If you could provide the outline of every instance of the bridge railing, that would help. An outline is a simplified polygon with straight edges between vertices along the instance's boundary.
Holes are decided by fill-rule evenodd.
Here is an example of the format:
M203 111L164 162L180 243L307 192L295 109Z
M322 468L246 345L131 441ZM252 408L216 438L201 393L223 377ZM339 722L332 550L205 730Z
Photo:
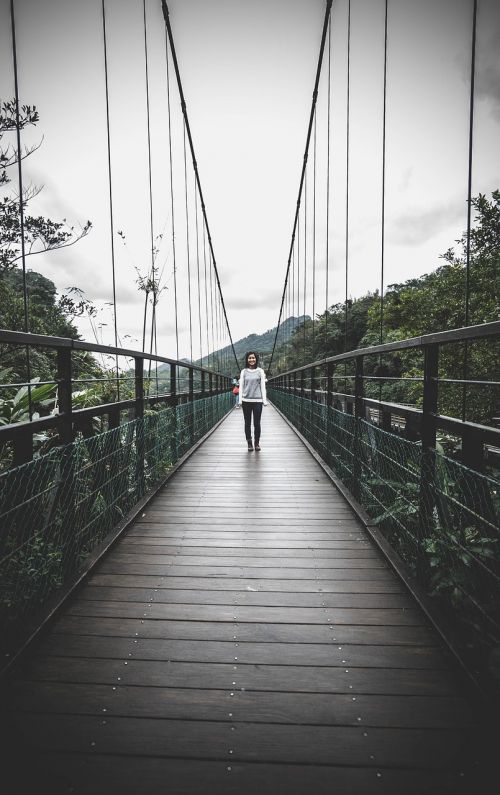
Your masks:
M12 654L32 631L36 630L55 604L81 576L98 550L109 544L134 513L159 486L182 456L216 424L233 406L230 378L187 363L139 352L93 345L78 341L0 331L0 345L39 346L56 352L57 377L44 381L47 387L53 386L59 412L26 421L0 426L0 449L13 446L14 465L0 473L0 620L3 654ZM95 386L102 378L72 379L72 356L81 351L134 358L134 369L123 378L115 373L110 377L116 395L121 389L122 399L75 409L75 394L79 395L82 379ZM168 364L168 391L162 392L155 372L144 373L149 361ZM45 440L32 455L42 432ZM31 383L35 398L40 382Z
M447 621L457 654L475 671L488 678L490 667L499 666L500 632L500 429L494 424L499 414L500 382L491 377L491 362L498 361L499 322L360 349L302 366L269 379L269 397L306 438L367 513L371 521L428 594L434 597ZM383 397L385 384L400 380L389 375L388 356L404 357L410 351L412 368L405 393L413 395L414 403L397 403ZM484 361L488 377L474 372L474 377L450 378L445 370L446 361L457 361L452 346L460 346L470 362ZM441 404L460 406L461 399L472 402L471 413L476 416L481 402L483 416L491 417L487 425L461 418L438 413ZM443 401L439 391L452 387L457 399ZM481 356L475 355L473 346L481 345Z

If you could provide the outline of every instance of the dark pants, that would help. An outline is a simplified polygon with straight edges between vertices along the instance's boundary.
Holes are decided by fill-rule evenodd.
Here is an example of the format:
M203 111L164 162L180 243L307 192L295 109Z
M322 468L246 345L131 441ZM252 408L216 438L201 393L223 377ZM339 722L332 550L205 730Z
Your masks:
M261 435L261 427L260 423L263 405L262 402L257 403L242 401L242 406L245 423L245 436L247 440L251 440L251 423L252 415L253 413L254 433L255 442L258 443Z

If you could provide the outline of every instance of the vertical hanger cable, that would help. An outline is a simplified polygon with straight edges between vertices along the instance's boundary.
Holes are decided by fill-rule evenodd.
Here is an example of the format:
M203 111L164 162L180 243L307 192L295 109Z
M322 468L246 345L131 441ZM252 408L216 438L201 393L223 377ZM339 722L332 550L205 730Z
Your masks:
M184 120L183 130L184 172L185 196L186 237L187 270L188 292L189 322L190 356L191 363L193 360L193 345L192 322L191 288L190 250L189 235L189 221L188 198L187 160L186 145L186 125Z
M16 123L17 166L18 176L19 200L19 212L21 243L22 278L23 292L23 309L24 313L23 320L25 333L29 331L29 303L26 264L25 231L25 223L24 208L21 139L19 108L20 104L19 97L18 69L14 1L10 0L12 51L14 80ZM31 394L31 366L29 346L26 346L26 358L28 389L28 409L30 421L33 417Z
M466 260L464 325L468 326L470 322L470 275L471 253L472 195L473 157L474 108L475 86L476 37L477 19L477 0L473 0L472 19L471 53L470 78L469 121L468 164L467 226L466 241ZM467 386L469 347L466 340L464 344L463 386L462 395L462 420L466 421Z
M168 123L169 155L170 181L171 214L172 222L172 243L173 265L174 301L175 325L176 347L176 359L179 360L179 342L178 319L177 277L176 249L175 242L175 226L174 203L173 178L172 138L171 110L170 99L169 56L168 50L169 46L168 36L166 33L166 67L167 89Z
M107 48L107 37L105 7L105 0L102 0L102 16L103 38L104 64L106 117L107 145L108 177L109 212L110 224L110 238L112 277L113 312L114 330L114 337L115 347L118 348L117 313L116 286L115 261L114 236L114 221L113 202L112 179L111 152L110 127L109 94L108 69ZM116 356L115 361L117 400L120 401L120 392L119 373L118 356Z
M326 0L325 16L324 20L314 88L313 92L312 103L306 139L306 143L298 195L290 245L286 271L277 325L268 369L269 373L272 371L272 364L282 317L286 292L289 276L296 231L297 228L301 197L312 129L315 108L317 99L319 82L322 64L328 26L332 4L332 0Z
M150 124L149 78L147 35L146 0L143 0L143 19L144 41L145 75L146 101L147 135L148 163L149 210L150 233L151 275L153 299L152 312L150 342L150 355L152 355L156 320L156 306L158 298L158 289L155 264L154 237L153 208L152 183L151 137ZM155 366L156 380L156 390L158 393L158 379L157 366ZM148 372L148 380L150 380L151 366L151 359L149 359Z

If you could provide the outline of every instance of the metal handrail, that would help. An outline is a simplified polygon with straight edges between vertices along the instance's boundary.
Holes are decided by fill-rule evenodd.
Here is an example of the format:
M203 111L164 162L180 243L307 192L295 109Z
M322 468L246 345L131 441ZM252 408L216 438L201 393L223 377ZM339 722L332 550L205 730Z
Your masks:
M460 437L462 444L462 460L473 469L481 468L486 445L500 446L500 429L459 418L441 415L438 410L438 391L440 383L455 383L464 387L478 385L495 387L500 383L496 380L440 378L438 371L438 354L441 346L462 342L500 337L500 320L489 323L445 331L354 350L303 365L269 378L269 385L279 391L304 397L312 401L317 401L318 395L329 407L340 402L344 410L360 419L367 419L367 409L379 409L383 429L392 430L392 416L404 417L406 421L405 434L411 440L420 439L424 448L435 448L437 431L444 431ZM385 375L366 375L363 370L365 360L369 357L410 349L417 349L423 351L423 376L410 379L422 382L423 401L421 408L414 406L402 406L389 401L364 396L364 382L383 382L391 379ZM334 382L339 380L353 383L353 394L342 393L334 389ZM345 374L335 372L335 366L352 360L355 371ZM315 384L326 381L326 389L317 389Z
M183 402L189 402L225 392L232 388L231 377L192 363L145 352L60 337L55 337L0 329L0 344L43 347L57 351L57 374L55 380L39 382L44 384L53 383L58 389L58 413L26 421L0 426L0 443L9 442L14 446L13 462L15 466L25 463L33 457L33 436L43 430L56 429L61 444L68 444L75 438L75 434L84 427L85 433L92 433L88 422L94 417L107 416L109 427L117 427L120 423L120 412L132 410L134 418L143 417L145 407L160 403L175 407ZM100 378L72 379L71 359L73 352L81 351L133 358L134 366L126 379L134 382L132 396L109 403L76 409L72 404L72 393L74 384L100 382ZM161 381L170 380L170 388L168 392L145 394L144 361L168 364L171 372ZM178 392L178 372L181 368L188 371L187 391ZM201 388L195 388L194 377L195 372L201 375ZM120 377L114 374L108 379L112 382L120 382ZM40 385L31 382L24 385L34 387Z

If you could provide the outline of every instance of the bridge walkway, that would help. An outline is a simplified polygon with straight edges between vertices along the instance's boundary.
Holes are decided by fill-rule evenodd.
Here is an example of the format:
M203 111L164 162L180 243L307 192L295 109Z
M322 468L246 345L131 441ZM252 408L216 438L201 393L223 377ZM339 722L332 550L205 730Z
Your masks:
M296 794L455 793L474 776L471 746L477 720L460 677L441 647L439 636L371 540L364 527L289 426L272 406L264 410L262 452L247 453L240 410L233 410L212 435L170 480L89 576L16 671L10 686L9 733L16 738L16 788L6 792L21 793L24 779L49 782L47 791L91 795L181 793Z

